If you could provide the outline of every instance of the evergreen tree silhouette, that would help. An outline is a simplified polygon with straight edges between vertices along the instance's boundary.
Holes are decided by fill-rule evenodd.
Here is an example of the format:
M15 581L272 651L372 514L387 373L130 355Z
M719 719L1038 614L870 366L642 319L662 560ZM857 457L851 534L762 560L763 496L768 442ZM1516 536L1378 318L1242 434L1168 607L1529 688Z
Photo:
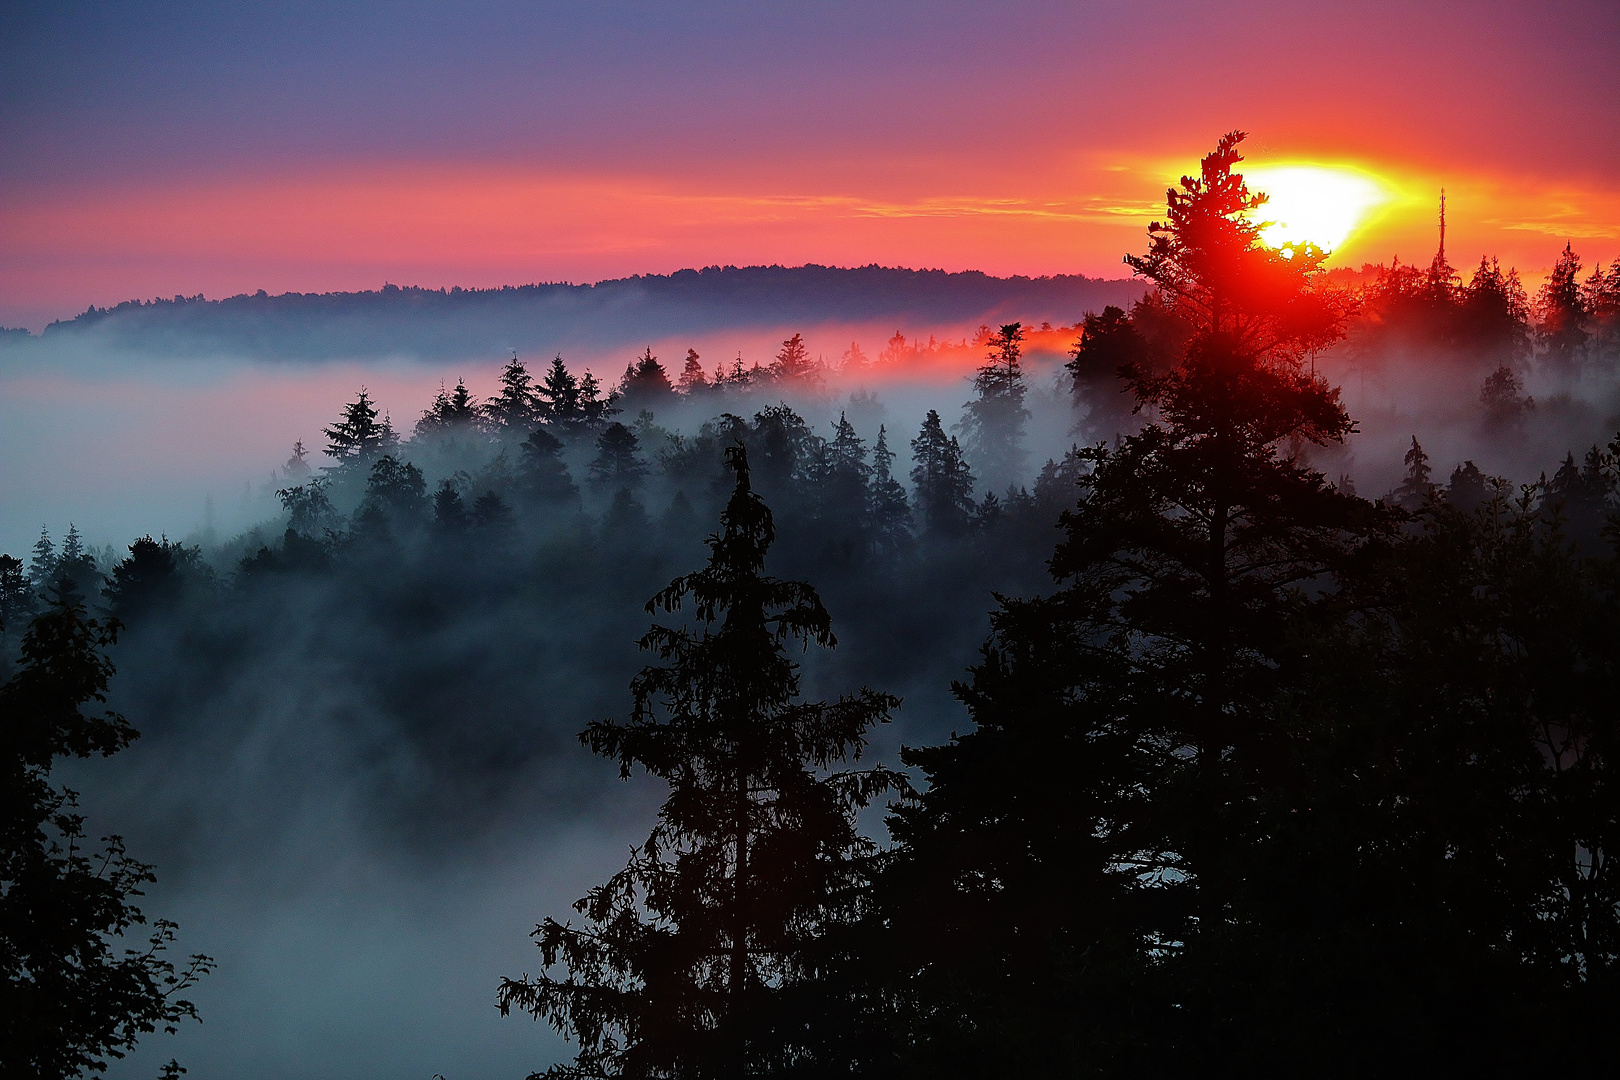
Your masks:
M649 613L690 610L695 626L653 626L640 643L660 660L634 678L630 719L595 722L580 737L593 751L619 763L622 777L642 769L670 787L654 830L624 870L577 903L584 926L547 919L535 932L546 969L560 965L568 974L503 980L498 999L503 1014L516 1007L544 1018L579 1046L575 1062L547 1070L550 1077L726 1077L830 1074L848 1052L830 1022L841 1002L818 979L821 941L857 901L869 843L856 832L854 812L899 779L884 769L837 771L837 764L859 756L871 725L884 721L897 699L865 689L830 704L800 702L798 668L786 652L790 643L835 645L829 616L811 585L763 576L765 557L776 535L771 513L751 488L746 452L739 444L726 452L737 479L704 569L677 579L646 606Z
M1098 437L1108 437L1125 430L1135 399L1128 392L1121 373L1143 370L1146 364L1147 343L1123 309L1109 304L1100 315L1087 313L1082 324L1082 332L1065 367L1071 378L1071 392L1074 402L1086 409L1089 428Z
M579 493L561 457L562 443L543 427L537 427L519 448L518 486L521 497L532 505L556 505L577 503Z
M1502 364L1485 379L1479 394L1479 401L1484 414L1486 428L1502 431L1514 428L1535 408L1535 400L1523 393L1523 381L1514 369L1506 364Z
M1027 390L1021 365L1023 333L1021 323L1003 325L989 341L989 359L979 369L974 380L975 398L964 406L965 412L961 424L968 456L976 465L980 477L991 490L1024 480L1023 470L1028 454L1022 442L1030 414L1024 403Z
M614 394L604 396L599 382L591 372L587 371L580 379L578 400L579 404L577 426L584 430L595 430L611 416L620 411Z
M515 355L504 367L500 376L500 390L483 407L485 415L498 434L515 439L522 439L546 414L527 367Z
M886 426L880 425L878 437L874 445L870 490L871 494L870 512L874 530L874 541L879 551L894 552L900 550L910 538L911 511L905 487L893 477L892 468L895 454L887 447Z
M290 456L282 467L282 474L285 479L293 481L303 481L310 477L312 470L307 460L308 452L301 440L295 440Z
M7 554L0 554L0 649L6 649L6 643L21 633L21 623L33 613L35 606L35 595L21 560Z
M1430 481L1431 471L1428 456L1414 435L1410 446L1403 459L1408 471L1404 478L1391 494L1391 501L1409 510L1416 510L1433 497L1436 486Z
M74 524L70 522L68 530L64 537L61 550L56 556L51 570L57 580L66 579L72 583L73 589L80 596L92 594L100 590L103 579L93 555L84 547L81 535Z
M178 595L183 584L181 574L182 564L194 561L197 555L178 545L169 543L166 537L160 542L147 535L129 545L129 556L115 565L102 592L114 616L126 622L137 618L152 610L172 603Z
M753 429L750 441L756 452L757 480L763 496L785 503L797 502L801 495L800 482L807 477L816 451L816 438L801 416L784 402L758 411L753 418Z
M1464 346L1481 366L1512 366L1527 357L1531 340L1529 302L1515 270L1510 269L1504 274L1497 259L1482 258L1462 296L1461 328Z
M689 396L703 392L709 388L709 383L702 366L700 357L696 350L689 348L675 388L682 394Z
M559 354L554 358L536 390L540 413L546 422L568 430L584 421L581 402L579 380L570 373Z
M119 623L88 618L82 600L65 577L45 593L46 609L34 618L21 642L21 667L0 688L0 912L0 1075L60 1079L106 1068L107 1058L120 1058L159 1026L172 1033L181 1020L197 1016L192 1003L179 996L212 967L211 959L198 954L179 972L163 953L174 939L174 924L161 919L151 923L143 948L120 950L121 938L148 921L131 901L154 876L150 867L126 855L121 837L105 837L99 851L88 848L75 792L51 785L51 768L58 757L109 756L128 746L138 733L117 713L86 714L84 706L103 703L113 668L104 651L116 641ZM171 1063L164 1075L181 1071Z
M447 392L442 385L433 402L416 423L414 433L417 438L465 435L478 431L484 411L459 378L455 390Z
M453 536L464 532L472 523L464 502L455 484L450 479L443 480L433 497L434 521L434 530L442 536Z
M592 484L602 488L639 485L646 473L647 466L638 455L639 442L634 432L621 423L613 422L606 427L596 441L598 454L589 467L589 477Z
M623 403L623 408L635 411L646 409L656 410L665 407L674 395L674 389L663 366L647 347L642 355L628 365L619 387L618 395Z
M1585 341L1587 316L1579 282L1580 260L1568 242L1537 295L1538 336L1542 343L1549 363L1557 370L1572 372L1580 362Z
M1049 598L1001 601L983 658L960 693L975 729L946 745L902 754L929 782L922 797L898 810L890 826L901 847L887 889L892 925L913 943L911 988L927 987L920 1008L935 1071L985 1075L1123 1069L1135 1040L1161 1041L1166 1053L1242 1007L1219 993L1222 978L1240 978L1256 882L1278 885L1274 852L1259 840L1258 809L1284 779L1285 741L1271 707L1286 683L1290 628L1306 600L1301 588L1338 565L1381 526L1372 507L1339 491L1287 450L1298 442L1333 444L1354 429L1332 390L1302 367L1303 356L1339 335L1343 314L1336 298L1313 289L1324 256L1310 245L1266 249L1250 216L1262 203L1235 171L1242 133L1232 133L1168 199L1169 221L1152 225L1149 254L1127 259L1189 330L1176 364L1163 373L1128 365L1128 388L1160 418L1117 444L1082 450L1078 505L1063 516L1064 537L1049 565L1061 589Z
M914 463L911 476L918 515L926 532L948 535L959 533L966 528L974 509L973 489L974 480L955 436L946 437L938 411L929 409L918 435L911 443Z
M370 398L368 391L362 386L355 400L344 407L343 415L337 423L321 430L328 440L327 455L337 463L333 469L347 472L353 468L368 469L375 458L393 452L397 439L386 419L380 422L376 419L379 411Z
M401 462L392 456L386 455L375 461L368 476L366 489L360 510L362 515L372 511L378 512L396 527L408 530L416 528L425 523L429 508L427 499L425 479L420 469L408 462Z
M28 570L28 578L36 592L41 592L55 582L57 575L57 557L54 544L46 527L42 526L40 536L33 545Z
M818 381L820 376L818 365L810 360L807 347L803 341L802 334L796 333L791 338L784 341L770 369L771 377L784 382L799 383Z

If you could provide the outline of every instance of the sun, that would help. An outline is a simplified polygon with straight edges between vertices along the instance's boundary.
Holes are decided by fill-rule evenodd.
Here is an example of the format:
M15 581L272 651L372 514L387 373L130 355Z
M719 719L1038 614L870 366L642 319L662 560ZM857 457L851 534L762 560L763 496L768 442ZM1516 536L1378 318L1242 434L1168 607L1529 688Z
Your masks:
M1261 232L1260 241L1275 248L1287 243L1310 242L1328 253L1337 249L1359 229L1377 209L1394 197L1385 183L1365 172L1348 167L1305 164L1257 166L1244 172L1251 190L1267 194L1270 199L1253 214L1256 219L1269 223Z

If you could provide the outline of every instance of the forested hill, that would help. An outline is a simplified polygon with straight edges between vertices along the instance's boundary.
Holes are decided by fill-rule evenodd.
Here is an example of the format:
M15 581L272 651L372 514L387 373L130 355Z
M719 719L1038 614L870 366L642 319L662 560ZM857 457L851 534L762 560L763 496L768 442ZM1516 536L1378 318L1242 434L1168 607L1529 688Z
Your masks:
M400 355L440 358L511 349L549 351L579 345L599 348L639 342L649 336L717 329L880 321L911 330L1012 320L1072 322L1109 304L1127 305L1144 291L1141 283L1066 275L1037 278L881 267L841 268L812 265L801 266L712 267L583 284L553 283L483 289L429 289L388 285L376 291L271 296L264 292L210 301L202 297L131 301L50 324L44 336L93 335L109 344L164 352L306 359Z

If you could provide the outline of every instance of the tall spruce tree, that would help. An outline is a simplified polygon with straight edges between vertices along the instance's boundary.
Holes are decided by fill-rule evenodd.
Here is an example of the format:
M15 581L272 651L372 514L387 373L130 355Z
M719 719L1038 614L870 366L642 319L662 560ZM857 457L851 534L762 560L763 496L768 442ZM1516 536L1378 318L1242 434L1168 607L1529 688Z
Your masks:
M1086 409L1086 427L1095 438L1106 439L1126 430L1135 401L1121 377L1121 371L1139 371L1144 368L1148 344L1125 311L1109 304L1101 314L1088 313L1083 320L1081 334L1065 367L1071 378L1071 394L1076 405Z
M1579 281L1581 261L1568 242L1537 295L1536 311L1539 321L1538 334L1550 365L1561 372L1570 373L1579 365L1587 335L1587 316Z
M1020 323L1004 324L990 339L988 361L979 368L974 379L975 397L965 405L961 424L967 456L977 470L980 480L992 491L1025 481L1023 471L1028 455L1024 445L1024 436L1030 413L1023 403L1027 392L1022 367L1023 330Z
M1060 588L1052 597L1002 601L980 663L959 691L975 729L948 744L903 754L928 780L925 794L897 810L891 825L900 846L885 892L891 924L910 952L902 987L917 995L924 1070L943 1075L1021 1075L1125 1068L1150 1040L1164 1070L1222 1021L1218 971L1249 918L1247 886L1275 853L1259 841L1258 808L1284 777L1285 744L1272 706L1287 685L1290 625L1308 599L1302 589L1339 563L1373 524L1373 508L1333 488L1288 447L1337 442L1353 429L1334 392L1301 365L1305 353L1338 337L1343 316L1334 298L1313 288L1324 256L1313 247L1266 248L1252 214L1262 203L1235 170L1242 133L1230 133L1168 200L1168 222L1152 224L1148 255L1127 259L1191 331L1168 371L1131 366L1124 374L1135 399L1160 418L1111 447L1084 449L1079 504L1062 518L1065 535L1049 565Z
M598 456L590 463L588 473L591 483L597 487L615 490L624 487L638 486L646 476L647 465L638 455L639 441L633 431L621 423L613 422L606 427L596 441Z
M642 355L633 360L627 367L618 390L618 395L625 409L634 412L645 409L655 411L665 408L673 398L675 391L663 366L647 346Z
M959 533L967 528L975 507L973 495L974 480L956 436L946 436L938 411L929 409L918 435L911 443L914 464L911 474L917 513L926 532L947 535Z
M174 938L174 923L154 920L140 948L122 949L123 939L148 921L132 901L154 877L150 867L127 855L121 837L104 837L99 851L89 846L74 792L51 784L52 764L61 757L110 756L126 747L138 734L118 713L94 711L104 700L113 668L104 651L117 640L118 623L88 618L81 598L65 577L45 593L46 609L33 619L21 643L21 666L0 688L0 993L0 1075L56 1080L105 1069L108 1058L123 1058L143 1036L196 1016L195 1007L181 996L213 964L200 954L178 972L164 954ZM172 1077L182 1071L172 1061L163 1074Z
M544 410L527 368L515 354L504 366L500 375L500 389L483 407L485 415L497 434L514 439L523 439L543 418Z
M57 557L55 546L46 526L42 526L40 535L32 547L28 576L30 583L36 592L41 592L56 581Z
M345 405L342 416L335 425L321 429L328 442L326 454L336 462L335 470L346 472L357 468L363 473L377 457L393 452L397 439L388 421L377 419L379 411L365 387L361 387L354 402Z
M911 539L911 511L904 486L894 478L892 468L895 455L888 447L885 424L881 426L874 447L870 488L871 504L870 512L874 531L874 543L878 550L891 553L897 551Z
M537 427L520 447L519 462L517 473L518 489L522 498L532 506L554 506L578 503L579 493L561 456L563 444L543 427Z
M535 391L541 416L544 421L565 431L582 421L579 380L568 370L560 355L555 356Z
M9 662L9 642L19 636L22 630L20 623L31 615L34 609L36 598L21 560L8 554L0 554L0 651L0 666ZM4 674L4 667L0 667L0 674Z
M448 392L442 385L434 400L415 425L414 433L417 438L464 436L478 432L484 410L459 378L456 388Z
M547 1077L681 1078L830 1075L849 1071L853 1048L837 1020L850 999L822 983L824 938L838 923L852 919L870 843L856 832L855 811L898 780L887 770L841 771L836 766L861 754L867 731L899 704L892 696L863 689L832 703L799 701L799 675L789 644L834 646L830 619L813 586L763 576L766 555L776 536L771 512L751 488L746 452L739 444L726 452L737 479L704 569L677 579L646 605L649 613L690 610L695 626L653 626L640 644L659 658L634 678L630 719L595 722L580 737L593 751L617 762L624 778L642 769L670 788L652 833L625 869L576 904L584 926L547 919L535 932L546 969L561 966L567 975L502 980L498 1001L503 1014L516 1007L545 1019L579 1046L574 1063L549 1068Z

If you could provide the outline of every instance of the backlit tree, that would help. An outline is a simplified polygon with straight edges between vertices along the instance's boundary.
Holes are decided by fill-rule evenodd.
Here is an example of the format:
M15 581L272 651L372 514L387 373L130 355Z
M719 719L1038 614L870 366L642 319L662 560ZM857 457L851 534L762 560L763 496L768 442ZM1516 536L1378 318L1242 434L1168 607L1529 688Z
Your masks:
M592 750L618 763L622 777L641 769L669 786L656 826L625 869L577 903L584 925L547 920L534 932L546 967L562 973L503 980L498 997L503 1014L515 1007L545 1019L579 1046L574 1064L553 1066L546 1076L664 1078L831 1075L851 1053L835 1020L847 999L820 984L822 942L831 927L853 916L870 843L856 832L855 811L897 780L885 770L841 771L836 766L860 755L868 728L885 719L897 700L865 689L831 703L799 701L799 673L788 646L835 645L828 614L812 586L764 576L764 562L775 535L771 512L751 488L745 451L738 445L726 453L737 479L704 569L677 579L646 606L649 613L689 610L693 621L684 627L655 624L640 643L660 660L634 678L630 719L595 722L580 737Z

